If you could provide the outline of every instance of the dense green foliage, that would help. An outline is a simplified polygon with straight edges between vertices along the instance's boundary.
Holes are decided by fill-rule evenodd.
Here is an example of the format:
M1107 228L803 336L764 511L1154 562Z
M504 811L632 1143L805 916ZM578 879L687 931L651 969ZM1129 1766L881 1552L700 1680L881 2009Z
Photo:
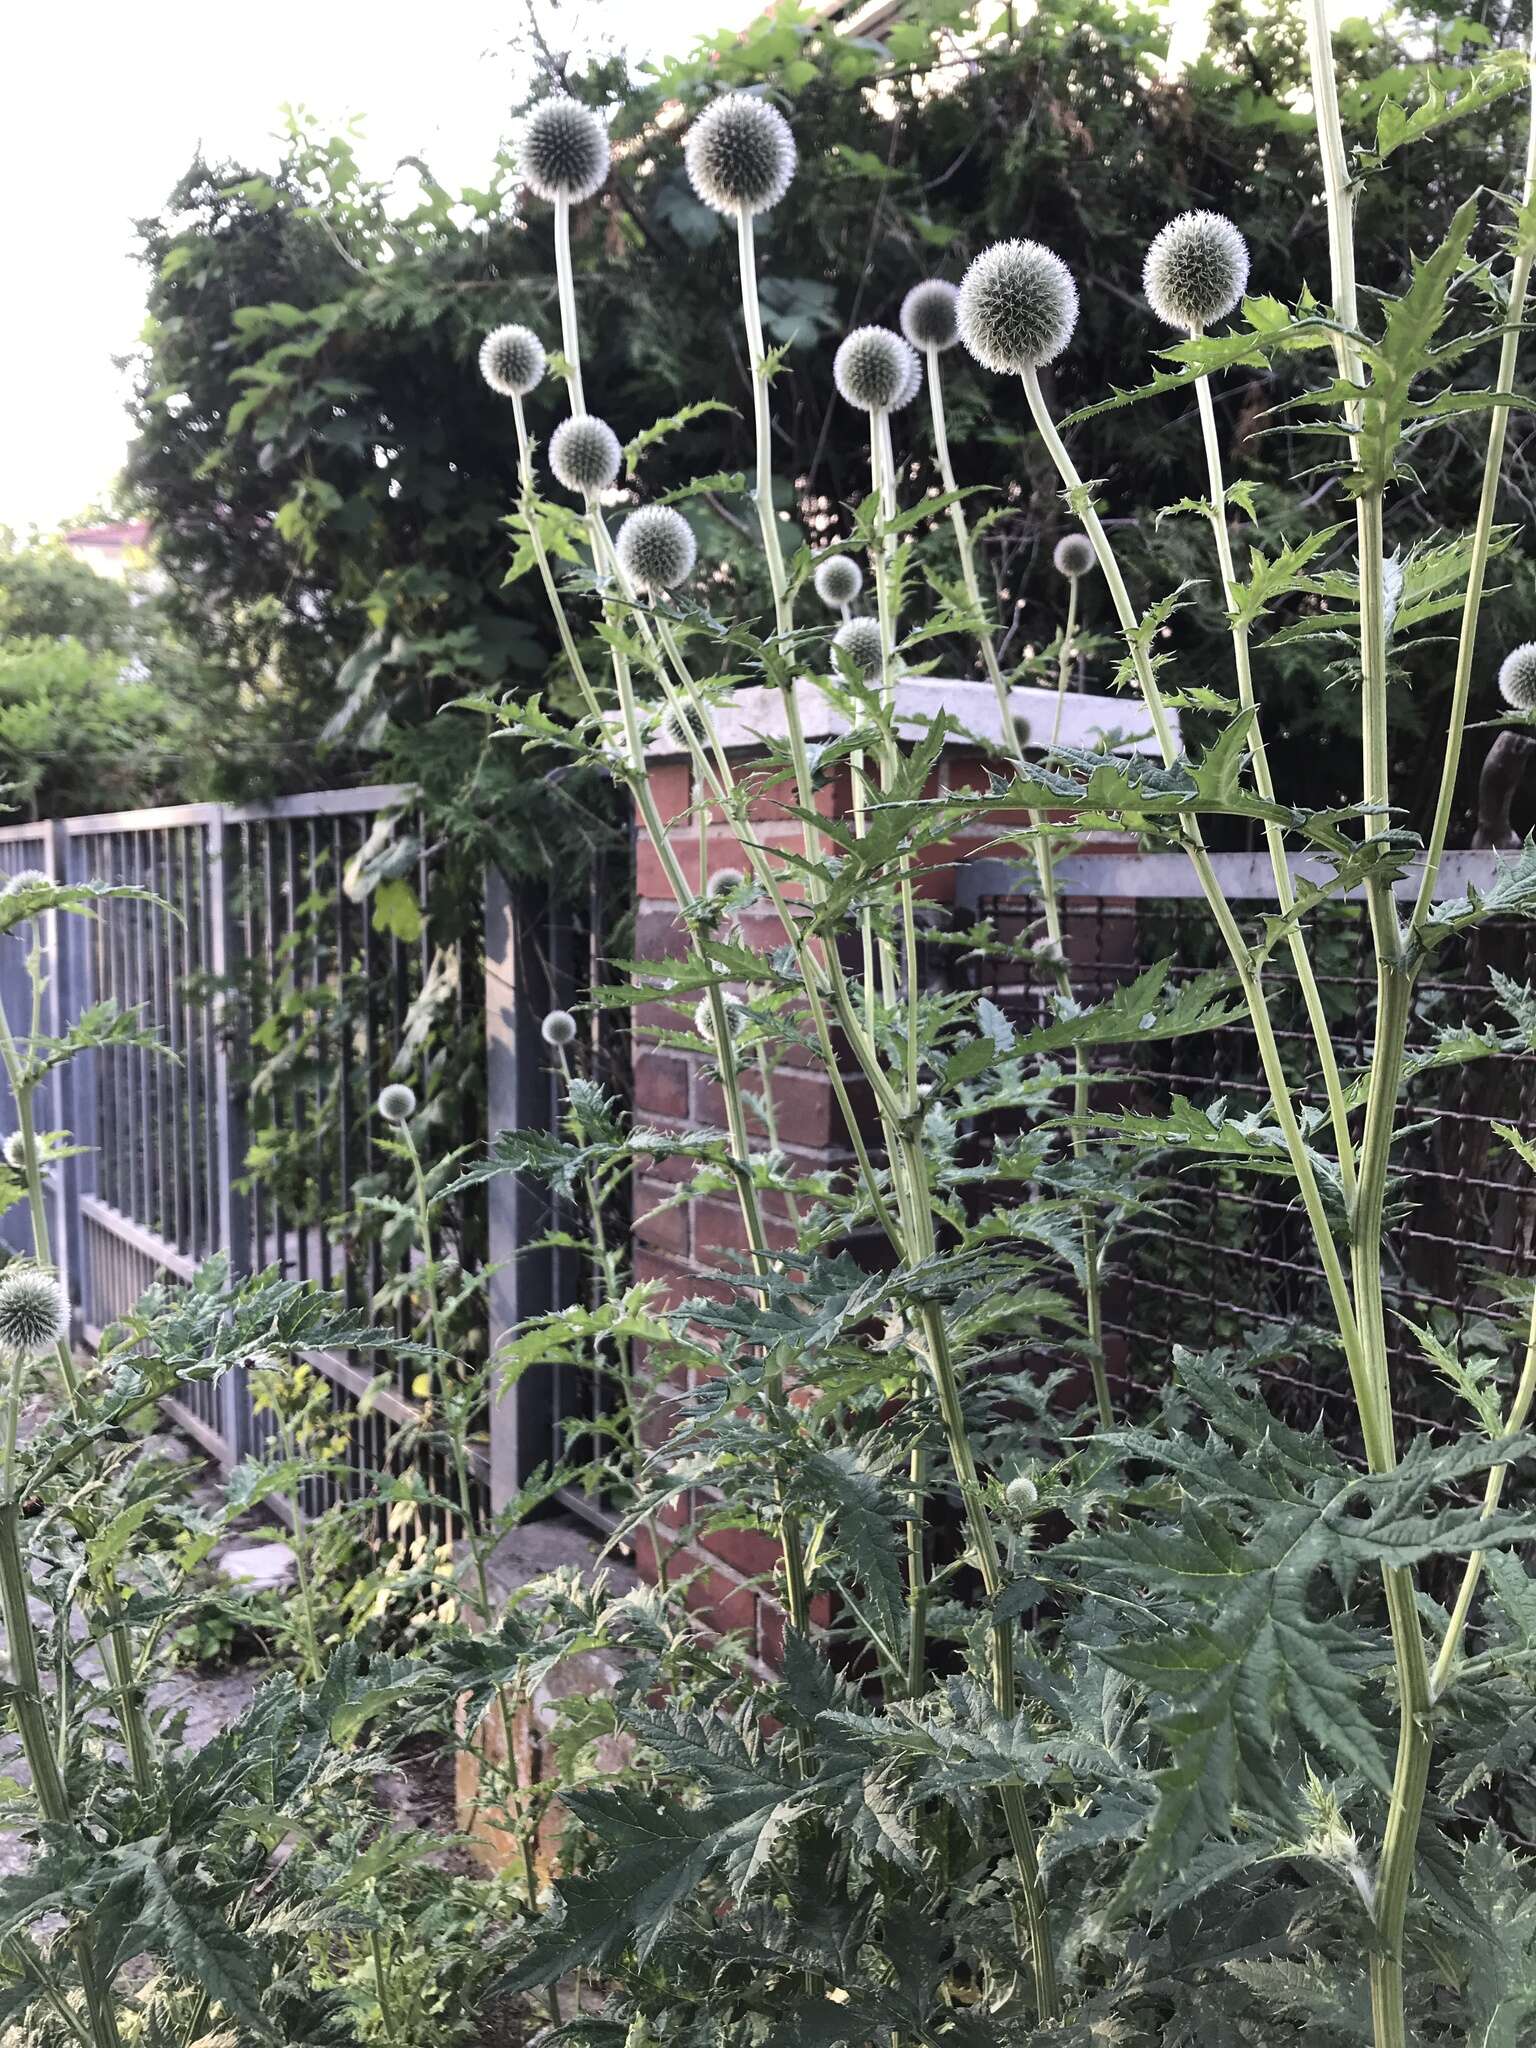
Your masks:
M318 733L336 734L326 772L345 781L417 766L421 724L466 690L540 685L557 650L532 579L501 588L516 461L503 407L465 370L487 325L514 318L551 337L554 307L548 213L523 207L508 156L487 167L481 191L450 195L414 164L388 189L361 176L346 141L295 133L275 170L199 161L144 235L152 317L130 481L156 523L184 626L227 679L218 744L230 783L313 781ZM1140 252L1170 212L1190 204L1227 211L1251 238L1254 288L1291 301L1305 283L1324 296L1329 274L1314 139L1298 103L1305 63L1291 10L1219 5L1207 54L1179 80L1161 75L1166 26L1151 10L1059 0L977 46L953 0L910 0L880 42L837 34L788 8L630 86L610 67L574 84L613 116L620 175L575 218L575 256L595 387L622 438L699 399L742 411L749 395L733 312L729 230L688 191L675 118L724 85L769 78L795 124L802 168L760 235L767 339L790 349L776 392L776 463L810 532L844 531L862 487L859 457L830 426L835 340L858 320L892 320L907 285L928 272L955 276L996 235L1030 235L1075 255L1090 306L1054 381L1061 410L1139 381L1157 332L1140 296ZM1049 548L1061 522L1056 483L1020 416L956 360L948 397L993 522L981 543L1008 627L1003 657L1017 663L1051 636ZM1173 631L1195 667L1218 658L1224 628L1192 521L1154 531L1154 509L1188 490L1170 423L1187 429L1187 393L1073 431L1079 469L1105 481L1133 581L1146 575L1152 547L1202 582ZM1427 180L1366 186L1360 218L1370 288L1399 288L1410 245L1442 232L1457 193L1510 180L1513 101L1498 97L1439 137ZM1422 88L1428 61L1515 36L1520 16L1478 7L1447 25L1354 26L1341 44L1346 120L1370 122L1382 97ZM1306 639L1269 651L1263 682L1280 769L1318 800L1334 793L1331 747L1354 717L1343 693L1314 687L1337 647ZM1279 482L1315 458L1315 445L1266 413L1297 386L1282 366L1231 380L1220 401L1223 438L1254 484L1260 538L1287 530ZM637 467L645 492L741 468L740 420L717 410L646 452ZM705 559L754 601L763 593L746 500L725 483L693 507ZM433 739L433 767L474 795L460 826L505 817L517 771L511 748L489 765L468 731ZM1470 519L1476 475L1460 429L1420 480L1403 538ZM1403 801L1416 815L1432 789L1420 734L1447 686L1438 649L1404 663ZM521 847L571 821L577 793L540 786ZM912 483L925 478L931 442L921 402L895 422ZM1531 591L1523 569L1512 593L1488 598L1487 666ZM1511 516L1526 506L1520 462L1506 476Z
M170 628L161 599L102 577L57 544L21 546L0 534L0 782L8 786L18 810L35 818L126 808L201 792L201 772L194 746L197 665Z

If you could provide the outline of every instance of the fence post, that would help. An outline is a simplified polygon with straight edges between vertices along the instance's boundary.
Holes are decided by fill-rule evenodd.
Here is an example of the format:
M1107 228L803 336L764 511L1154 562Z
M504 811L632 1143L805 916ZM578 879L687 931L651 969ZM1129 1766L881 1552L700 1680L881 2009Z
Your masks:
M487 1129L492 1142L501 1130L550 1129L558 1113L549 1060L540 1029L545 1012L570 1000L569 944L562 946L547 884L511 883L495 868L487 872L485 892L485 995L487 1047ZM489 1321L491 1346L528 1318L546 1313L563 1299L554 1251L526 1249L552 1227L549 1192L529 1176L505 1173L488 1182ZM494 1391L490 1413L490 1486L493 1513L513 1497L534 1470L554 1457L561 1404L554 1370L537 1367L525 1372L513 1389Z
M243 1094L235 1080L244 1039L242 998L231 979L240 954L234 892L238 880L237 831L222 806L216 806L205 827L200 913L206 918L209 970L215 994L212 1077L215 1145L206 1166L212 1178L210 1213L216 1220L216 1243L227 1257L231 1284L249 1276L251 1264L248 1199L236 1182L245 1173L248 1137ZM237 1363L227 1371L222 1385L223 1435L232 1463L238 1463L254 1446L255 1436L245 1366Z

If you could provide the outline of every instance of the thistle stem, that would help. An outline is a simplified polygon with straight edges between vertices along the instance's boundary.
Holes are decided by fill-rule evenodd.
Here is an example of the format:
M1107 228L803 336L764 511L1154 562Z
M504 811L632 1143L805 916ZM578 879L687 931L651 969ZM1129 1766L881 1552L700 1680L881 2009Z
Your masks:
M1239 597L1233 552L1226 516L1226 490L1209 379L1202 374L1195 383L1208 472L1211 523L1231 634L1240 705L1254 715L1248 729L1247 744L1258 794L1266 803L1275 804L1275 790L1262 730L1257 717L1248 624L1238 617ZM1354 1148L1344 1090L1321 993L1303 931L1294 923L1287 935L1287 945L1301 991L1323 1077L1345 1200L1353 1200L1356 1181ZM1264 834L1282 918L1294 918L1296 901L1283 834L1277 822L1265 821Z
M973 546L963 501L953 496L949 509L965 592L975 618L975 635L998 708L1001 738L1021 776L1027 772L1026 744L1013 718L1010 695L983 605ZM1112 1427L1114 1416L1103 1346L1103 1290L1097 1222L1086 1201L1080 1210L1084 1263L1084 1301L1088 1332L1089 1363L1100 1426ZM1048 942L1051 947L1058 995L1070 1002L1073 992L1049 821L1045 812L1030 808L1027 816ZM940 351L930 346L925 352L935 452L944 494L959 490L949 451ZM1087 1157L1087 1134L1083 1124L1090 1104L1090 1077L1085 1053L1074 1046L1073 1116L1069 1140L1075 1161ZM1076 621L1079 578L1069 578L1069 606L1060 661L1051 748L1058 744L1064 694Z
M1430 1688L1432 1701L1438 1703L1448 1688L1485 1563L1486 1552L1478 1549L1469 1555L1440 1650L1432 1670ZM1522 1431L1536 1401L1536 1289L1533 1292L1522 1371L1500 1434L1506 1439ZM1482 1518L1492 1518L1500 1503L1508 1466L1500 1463L1490 1469L1485 1485Z
M1379 1405L1366 1360L1348 1282L1292 1098L1259 970L1223 893L1207 852L1198 817L1186 812L1178 819L1192 866L1233 965L1252 1023L1266 1084L1318 1250L1369 1447L1382 1448ZM1167 712L1119 563L1090 496L1050 416L1034 370L1026 370L1022 379L1034 422L1092 543L1130 651L1140 689L1165 766L1172 767L1180 758Z
M1495 406L1491 413L1467 584L1460 626L1445 757L1421 880L1410 922L1410 931L1421 932L1431 907L1447 837L1463 743L1478 625L1509 418L1508 406ZM1533 68L1533 93L1528 119L1527 146L1520 192L1520 239L1511 275L1508 306L1494 389L1497 396L1513 394L1520 336L1536 251L1524 218L1536 193L1536 24L1534 20L1528 55Z

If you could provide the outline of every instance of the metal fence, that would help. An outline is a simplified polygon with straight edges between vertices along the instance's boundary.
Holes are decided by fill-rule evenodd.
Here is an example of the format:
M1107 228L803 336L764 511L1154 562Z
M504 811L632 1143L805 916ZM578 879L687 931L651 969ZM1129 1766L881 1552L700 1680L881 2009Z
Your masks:
M1168 1156L1155 1220L1129 1223L1111 1248L1105 1327L1112 1374L1128 1392L1164 1384L1174 1343L1198 1349L1262 1336L1272 1353L1258 1368L1277 1402L1310 1423L1321 1407L1340 1431L1353 1427L1348 1380L1325 1338L1333 1323L1309 1230L1289 1183L1220 1163ZM1536 1139L1536 1054L1524 1052L1424 1071L1407 1082L1389 1220L1386 1272L1390 1332L1406 1418L1434 1427L1450 1419L1456 1398L1423 1360L1408 1321L1464 1332L1480 1319L1498 1342L1510 1316L1500 1282L1527 1280L1536 1268L1536 1182L1492 1128L1501 1121ZM1097 1000L1156 961L1171 960L1174 982L1227 962L1184 856L1155 856L1087 852L1064 861L1068 949L1078 1000ZM1143 1046L1136 1059L1096 1055L1095 1108L1165 1113L1175 1093L1203 1105L1224 1096L1233 1115L1264 1107L1268 1097L1244 1016L1218 1030ZM1524 920L1484 925L1469 942L1451 941L1417 984L1410 1048L1424 1050L1445 1023L1509 1024L1493 993L1495 971L1522 985L1536 977L1536 929ZM1377 985L1363 904L1345 900L1310 920L1311 947L1340 1065L1348 1076L1369 1067ZM1265 970L1283 1052L1300 1099L1325 1109L1311 1038L1288 952L1278 948ZM1002 862L983 861L965 874L966 910L990 919L1004 942L1039 932L1040 904ZM1006 959L972 963L966 977L1020 1021L1038 1020L1055 985ZM1250 932L1275 899L1265 857L1215 856L1221 887ZM1454 898L1492 878L1494 855L1448 855L1438 894ZM1301 860L1293 864L1320 880L1327 871Z
M406 878L425 902L430 868L403 790L382 786L240 806L187 805L0 829L0 868L37 867L65 882L104 882L144 893L100 902L90 916L52 915L42 934L49 978L44 1029L57 1030L99 1001L137 1012L164 1050L122 1046L84 1052L63 1069L42 1117L86 1149L52 1174L61 1252L84 1339L90 1344L158 1278L189 1279L212 1254L224 1253L237 1277L269 1267L334 1286L357 1306L369 1302L382 1274L377 1237L340 1232L357 1183L381 1168L373 1100L385 1080L399 1077L416 1005L463 1002L460 980L441 988L446 971L425 936L408 940L380 927L373 901L342 886L346 869L380 823L398 815ZM406 1378L379 1387L370 1361L326 1353L314 1361L332 1382L334 1408L352 1418L350 1459L359 1480L384 1462L387 1433L414 1417ZM177 1420L226 1465L258 1447L263 1431L239 1369L213 1387L190 1389L174 1407ZM0 986L12 1018L30 1015L25 939L4 940ZM8 1243L31 1249L24 1210L6 1217Z
M417 936L400 937L398 884L416 907L429 904L438 864L407 790L381 785L241 806L191 805L0 828L0 875L36 868L62 881L125 885L142 895L101 900L87 917L53 913L40 925L47 984L35 1025L29 957L38 929L0 939L0 996L19 1031L56 1033L98 1001L136 1012L162 1050L121 1046L82 1053L57 1074L37 1112L44 1127L70 1131L83 1154L52 1170L53 1238L89 1345L158 1279L187 1280L214 1254L226 1255L235 1278L271 1269L336 1290L354 1308L373 1306L392 1263L380 1227L368 1228L360 1198L401 1186L374 1103L387 1080L410 1079L424 1100L458 1102L458 1125L433 1124L430 1150L481 1149L488 1130L556 1127L562 1109L540 1023L550 1006L578 1007L605 970L602 939L621 877L606 859L558 899L547 885L487 878L483 943L438 948L424 919ZM534 1314L578 1298L592 1276L577 1251L544 1239L572 1221L534 1181L509 1175L457 1210L451 1250L488 1274L485 1322L465 1338L472 1351ZM540 1465L556 1463L606 1398L598 1378L553 1365L491 1405L471 1469L499 1505ZM329 1382L331 1412L346 1424L346 1491L364 1493L420 1419L411 1384L420 1364L328 1350L309 1359ZM262 1447L271 1429L239 1368L171 1404L176 1420L225 1466ZM623 1032L592 1018L584 1068L623 1088ZM380 864L397 891L390 916L348 876L359 863ZM22 1253L34 1248L24 1205L0 1218L1 1241ZM432 1086L449 1044L466 1085L456 1092ZM410 1456L437 1482L434 1454L416 1441ZM602 1521L602 1504L573 1493L569 1505Z

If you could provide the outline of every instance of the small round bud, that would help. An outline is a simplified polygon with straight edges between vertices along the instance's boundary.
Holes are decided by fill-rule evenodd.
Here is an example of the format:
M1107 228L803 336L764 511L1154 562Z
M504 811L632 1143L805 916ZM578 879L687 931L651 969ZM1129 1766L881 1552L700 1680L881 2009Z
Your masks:
M834 379L838 392L848 403L865 412L881 412L899 408L909 402L920 386L921 370L915 350L900 336L885 327L867 326L853 330L840 344L834 359Z
M626 575L634 585L651 593L668 591L688 579L697 561L697 545L690 525L673 507L657 505L642 507L627 518L619 532L616 545L617 556Z
M1078 292L1067 265L1043 244L1012 239L992 246L971 263L960 286L959 327L962 343L982 366L1000 373L1016 373L1040 367L1057 357L1070 341L1078 316Z
M26 1170L26 1150L23 1135L19 1130L7 1134L0 1152L3 1153L4 1164L14 1172L21 1173Z
M1522 711L1536 710L1536 642L1529 642L1518 646L1506 656L1498 672L1498 688L1504 700L1511 708Z
M708 894L714 897L723 897L728 896L743 885L745 878L742 870L725 866L713 872L708 879Z
M1069 578L1076 578L1091 572L1097 565L1097 557L1092 542L1082 533L1073 532L1062 536L1058 541L1053 552L1053 565L1059 574Z
M1144 262L1143 289L1153 313L1166 325L1187 330L1202 330L1226 317L1242 301L1249 275L1249 254L1245 238L1230 220L1211 211L1191 211L1177 217L1161 230L1150 245Z
M382 1089L377 1099L377 1111L385 1121L402 1126L415 1114L417 1107L417 1098L413 1089L405 1083L390 1083Z
M833 646L867 677L879 675L882 667L882 638L878 620L856 616L845 621L833 635Z
M703 748L709 743L710 729L707 715L696 705L685 700L678 700L667 704L657 729L657 742L669 750L691 753L694 743Z
M593 416L569 417L556 428L549 443L549 462L556 479L574 494L592 496L612 486L618 477L622 453L616 434L606 422Z
M545 373L547 358L542 344L532 330L522 325L508 324L495 328L484 337L479 353L479 367L484 380L495 391L507 397L523 397L535 388Z
M1013 710L1010 714L1010 725L1014 744L1021 751L1029 747L1031 740L1031 725L1027 715Z
M55 886L54 878L40 869L22 869L0 883L0 893L12 892L17 893L34 888Z
M545 1044L552 1048L562 1048L572 1043L577 1035L577 1023L572 1014L564 1009L554 1009L547 1013L541 1022L541 1035Z
M732 1041L739 1036L746 1021L746 1012L740 998L726 990L722 999L727 1032ZM713 1006L707 993L700 1000L696 1008L693 1021L696 1035L712 1046L716 1043Z
M1005 1500L1008 1506L1018 1512L1026 1511L1037 1504L1039 1496L1037 1486L1030 1478L1020 1475L1010 1480L1005 1487Z
M34 1268L8 1270L0 1280L0 1358L32 1360L54 1347L67 1333L69 1318L68 1306L61 1283L52 1275Z
M863 573L857 561L848 555L833 553L823 555L814 567L813 580L816 593L829 608L839 609L854 602L863 588Z
M714 101L694 123L684 143L685 165L695 194L703 204L722 214L759 213L777 204L787 189L796 167L796 150L791 128L781 113L765 99L737 91Z
M577 203L592 196L606 180L610 161L610 147L606 127L597 114L563 93L547 99L532 109L524 121L518 143L518 167L524 182L537 197L552 203L561 198Z
M947 350L959 340L959 288L943 280L934 279L922 282L910 289L903 300L900 311L901 329L909 343L918 350Z

